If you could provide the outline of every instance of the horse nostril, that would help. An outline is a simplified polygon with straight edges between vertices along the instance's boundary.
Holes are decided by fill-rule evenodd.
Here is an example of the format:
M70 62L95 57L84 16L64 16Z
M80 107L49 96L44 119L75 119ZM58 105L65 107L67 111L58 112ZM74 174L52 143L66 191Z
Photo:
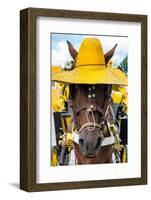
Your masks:
M95 149L96 150L98 150L100 148L101 142L101 138L99 137L96 144Z
M79 140L79 145L82 146L83 146L84 142L84 141L81 137Z

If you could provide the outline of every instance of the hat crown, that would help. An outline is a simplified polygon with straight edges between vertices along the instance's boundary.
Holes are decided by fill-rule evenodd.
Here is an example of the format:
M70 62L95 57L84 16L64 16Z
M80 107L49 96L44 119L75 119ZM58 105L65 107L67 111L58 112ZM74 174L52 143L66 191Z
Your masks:
M104 66L105 64L105 60L103 51L102 46L100 40L99 40L96 38L85 38L82 43L80 47L76 62L76 67L81 66L96 65L100 65Z

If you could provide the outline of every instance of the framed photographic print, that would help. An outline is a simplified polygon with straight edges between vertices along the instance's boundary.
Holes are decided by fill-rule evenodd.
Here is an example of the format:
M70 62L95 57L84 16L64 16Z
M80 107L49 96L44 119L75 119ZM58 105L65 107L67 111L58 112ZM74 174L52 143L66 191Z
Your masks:
M20 188L26 191L37 191L71 189L147 184L147 16L143 15L110 13L64 10L45 9L35 8L28 8L20 11Z

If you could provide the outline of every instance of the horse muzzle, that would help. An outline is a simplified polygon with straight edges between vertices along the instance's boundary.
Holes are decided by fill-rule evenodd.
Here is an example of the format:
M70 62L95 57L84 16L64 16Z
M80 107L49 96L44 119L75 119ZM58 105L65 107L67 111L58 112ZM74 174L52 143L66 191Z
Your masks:
M81 151L86 158L92 158L96 157L97 153L100 151L101 147L102 137L101 139L100 130L97 128L93 128L95 129L91 130L87 127L85 128L80 132L79 141L79 146Z

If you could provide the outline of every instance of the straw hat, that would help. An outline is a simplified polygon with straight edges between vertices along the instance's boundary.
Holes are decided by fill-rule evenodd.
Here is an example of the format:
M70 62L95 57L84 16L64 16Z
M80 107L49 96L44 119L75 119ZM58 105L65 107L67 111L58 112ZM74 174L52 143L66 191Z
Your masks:
M52 74L52 81L54 81L72 84L108 84L127 85L128 83L127 78L124 73L119 69L113 69L110 64L108 66L108 62L113 55L116 47L116 44L110 51L104 55L101 43L100 43L99 39L93 38L85 38L82 43L80 47L79 52L76 52L76 51L70 42L67 41L69 49L69 51L71 55L74 59L75 61L75 65L73 69L67 71L63 70L62 71L58 73Z

